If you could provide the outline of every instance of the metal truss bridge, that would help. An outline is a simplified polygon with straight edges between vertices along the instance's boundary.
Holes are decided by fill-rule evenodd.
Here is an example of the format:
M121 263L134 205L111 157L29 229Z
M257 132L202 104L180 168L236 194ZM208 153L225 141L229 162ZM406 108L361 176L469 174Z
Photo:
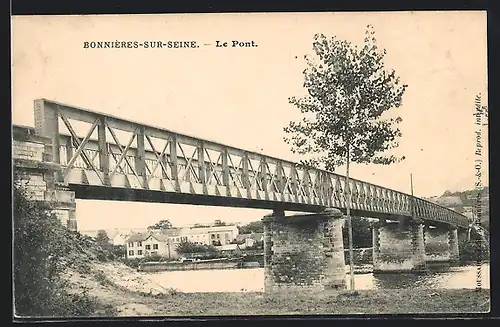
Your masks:
M304 167L296 163L207 140L185 135L160 128L44 99L36 99L35 104L35 127L13 126L17 129L29 129L32 133L52 138L52 161L61 165L62 169L55 176L57 182L69 185L80 199L93 199L174 203L313 212L321 211L326 207L333 207L345 211L347 186L351 191L351 211L353 215L385 219L418 218L430 223L442 223L465 228L469 225L468 218L457 212L417 197L384 187L353 179L347 185L345 176L318 169ZM85 123L88 133L77 133L74 125ZM66 127L67 133L60 132L60 125Z

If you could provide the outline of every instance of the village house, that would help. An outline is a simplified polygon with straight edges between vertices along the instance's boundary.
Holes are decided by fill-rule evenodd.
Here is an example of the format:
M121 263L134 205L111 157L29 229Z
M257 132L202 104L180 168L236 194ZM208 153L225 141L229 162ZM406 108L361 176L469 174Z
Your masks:
M238 242L240 248L242 249L247 247L251 247L257 243L258 242L263 242L264 237L263 233L252 233L248 234L240 234L236 237L236 241Z
M142 258L148 256L161 256L170 259L174 259L178 257L175 247L174 241L178 236L178 231L174 229L167 229L169 230L157 231L150 231L143 233L132 234L127 240L126 246L127 254L127 258L131 259L134 258Z
M224 254L229 254L240 253L242 248L237 244L225 244L223 245L215 247Z
M111 243L114 245L125 245L128 238L130 234L120 232L111 238Z
M116 245L125 245L126 242L130 235L139 233L143 233L148 230L144 228L115 228L113 229L104 229L109 239L111 244ZM100 230L96 229L97 230L83 230L79 231L82 235L86 235L95 238Z
M187 241L198 244L202 244L218 246L229 244L238 236L238 230L236 226L213 226L211 227L199 227L175 228L163 230L153 230L142 233L136 233L130 236L126 242L127 254L127 258L141 258L146 256L159 255L171 259L177 259L179 255L176 250L178 244Z

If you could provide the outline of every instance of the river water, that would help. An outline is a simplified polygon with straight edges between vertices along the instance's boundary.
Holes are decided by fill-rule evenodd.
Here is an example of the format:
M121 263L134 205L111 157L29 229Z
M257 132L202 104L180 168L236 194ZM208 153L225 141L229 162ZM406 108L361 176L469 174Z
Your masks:
M173 288L183 292L250 292L255 291L259 292L264 290L264 269L260 268L250 269L204 270L182 271L172 271L149 273L143 273L155 283L165 288ZM355 275L355 287L359 290L382 289L413 288L448 289L474 289L476 285L476 266L452 267L444 271L436 271L423 274L378 274L374 276L372 273L360 274ZM490 289L490 269L489 264L483 264L481 268L481 288ZM349 284L349 275L346 276Z

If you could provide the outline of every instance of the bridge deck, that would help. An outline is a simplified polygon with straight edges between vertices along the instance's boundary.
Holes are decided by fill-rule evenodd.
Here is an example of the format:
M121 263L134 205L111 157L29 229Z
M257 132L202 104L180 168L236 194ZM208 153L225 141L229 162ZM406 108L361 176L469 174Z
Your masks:
M57 180L71 185L75 189L77 198L109 199L157 202L200 204L300 211L319 211L326 207L335 207L345 211L347 187L351 190L350 204L354 214L377 218L386 218L403 216L420 218L424 220L467 227L468 219L457 212L427 201L395 190L353 179L347 185L345 176L318 169L305 167L292 162L147 125L43 99L35 100L35 134L52 138L53 152L53 161L63 166L63 171L56 176ZM70 119L91 124L87 135L77 135ZM60 118L70 133L64 134L59 131ZM128 142L120 141L117 132L129 134ZM27 129L18 125L17 129Z

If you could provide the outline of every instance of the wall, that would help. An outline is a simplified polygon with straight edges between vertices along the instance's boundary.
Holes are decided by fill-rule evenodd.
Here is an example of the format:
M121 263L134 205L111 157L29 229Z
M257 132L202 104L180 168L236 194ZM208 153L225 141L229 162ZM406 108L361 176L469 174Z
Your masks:
M64 185L55 183L54 178L54 173L61 173L61 166L52 162L52 149L50 145L50 139L30 134L27 130L19 129L14 127L13 132L12 154L13 158L13 168L16 172L29 193L32 201L40 201L48 205L60 220L62 224L72 230L77 230L75 193Z
M166 243L162 244L166 247L167 258L168 257L171 259L176 259L180 257L176 249L176 246L177 244L173 242L171 238L169 238Z
M373 266L374 271L382 272L385 271L390 272L409 271L418 270L425 266L425 262L423 238L423 226L419 224L408 224L402 225L399 223L384 223L373 226Z
M149 252L149 255L155 255L151 252L156 252L156 255L164 256L168 255L167 249L164 245L164 242L160 241L153 237L149 237L149 238L142 242L143 248L144 253L143 251L144 256L146 256L146 252ZM148 251L146 248L147 244L148 246L149 244L150 248ZM156 245L159 247L156 249L154 249L154 245Z
M430 228L427 225L424 229L424 240L425 248L426 260L432 262L448 262L450 259L449 229L445 227Z
M339 219L335 220L319 215L309 215L309 219L297 220L292 217L267 217L263 219L264 229L265 290L270 291L286 289L305 289L322 290L326 287L344 288L345 284L345 270L342 237L342 224Z
M142 240L141 246L136 245L139 243L135 242L133 247L129 247L129 242L126 242L127 258L131 259L138 258L142 258L152 256L151 252L155 252L156 251L158 255L162 256L167 259L175 259L179 258L179 254L176 251L176 246L178 243L172 241L172 237L165 241L160 241L153 237L150 237L143 241ZM153 244L158 244L158 249L156 250L153 249ZM134 255L132 256L128 254L130 250L134 250ZM137 250L142 250L142 255L137 255ZM146 245L150 245L150 250L146 250ZM149 251L150 253L148 256L145 251Z

